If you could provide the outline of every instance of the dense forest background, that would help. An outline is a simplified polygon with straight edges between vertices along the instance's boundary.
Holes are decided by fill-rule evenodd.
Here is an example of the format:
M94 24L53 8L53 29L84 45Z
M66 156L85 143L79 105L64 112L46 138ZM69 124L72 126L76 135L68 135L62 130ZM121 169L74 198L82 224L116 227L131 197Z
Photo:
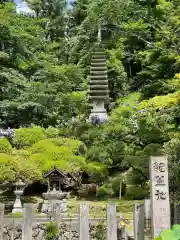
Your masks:
M26 0L32 13L17 13L15 2L0 0L0 122L1 128L16 128L15 138L11 139L0 139L0 183L13 181L20 176L27 182L34 182L39 180L44 172L55 166L78 176L82 173L88 177L88 182L102 183L100 190L102 196L118 196L120 179L127 185L126 198L139 198L148 196L149 175L148 170L149 156L166 154L169 158L169 169L171 197L178 198L179 194L180 174L180 64L180 0L74 0L68 8L65 0ZM108 108L110 119L109 123L99 126L93 126L87 122L90 110L87 91L91 57L97 41L98 25L101 21L102 27L102 40L107 56L107 60L110 94L110 100Z

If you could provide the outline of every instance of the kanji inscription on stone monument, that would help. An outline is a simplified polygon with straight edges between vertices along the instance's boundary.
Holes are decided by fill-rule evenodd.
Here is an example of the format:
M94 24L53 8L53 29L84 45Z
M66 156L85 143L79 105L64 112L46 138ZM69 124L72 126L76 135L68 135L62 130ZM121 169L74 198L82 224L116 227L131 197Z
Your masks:
M169 194L168 173L168 164L167 157L163 156L164 157L151 157L150 162L150 169L151 191L151 208L152 230L152 237L156 237L165 229L169 229L170 227L170 211Z

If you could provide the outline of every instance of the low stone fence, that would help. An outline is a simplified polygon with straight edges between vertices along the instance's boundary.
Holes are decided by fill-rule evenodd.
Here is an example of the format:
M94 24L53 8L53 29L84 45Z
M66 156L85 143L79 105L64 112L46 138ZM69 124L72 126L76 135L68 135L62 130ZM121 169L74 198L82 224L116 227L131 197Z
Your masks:
M127 240L126 229L120 229L120 223L121 219L116 217L116 206L113 204L107 204L106 218L90 218L88 215L88 204L81 204L80 207L79 216L75 218L70 218L62 217L57 207L52 218L44 217L38 217L33 215L33 204L24 204L23 214L22 218L13 217L4 215L4 204L0 204L0 240ZM57 229L54 234L53 229Z

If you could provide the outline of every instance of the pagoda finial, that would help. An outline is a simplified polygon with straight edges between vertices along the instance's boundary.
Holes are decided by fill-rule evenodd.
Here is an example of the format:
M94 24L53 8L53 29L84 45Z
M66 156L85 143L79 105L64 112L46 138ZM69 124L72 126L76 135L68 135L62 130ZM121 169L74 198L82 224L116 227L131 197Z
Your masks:
M99 23L98 30L98 43L101 43L102 39L101 25L101 23Z

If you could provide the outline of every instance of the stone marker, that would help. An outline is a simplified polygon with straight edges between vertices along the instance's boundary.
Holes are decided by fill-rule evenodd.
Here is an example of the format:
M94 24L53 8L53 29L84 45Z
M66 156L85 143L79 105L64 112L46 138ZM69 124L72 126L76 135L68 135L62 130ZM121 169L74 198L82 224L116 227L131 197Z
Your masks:
M5 205L1 203L0 204L0 240L3 240L3 227L4 215L4 211Z
M88 205L86 204L81 204L80 207L80 235L79 240L89 240L89 228L88 213Z
M116 205L114 204L108 204L107 207L107 240L117 240L117 228L116 213Z
M144 204L134 204L133 220L134 224L134 239L137 240L144 240L144 214L145 216L144 208Z
M152 237L154 238L158 236L165 229L170 229L170 209L169 194L168 173L168 163L167 158L166 156L163 156L159 157L151 157L150 162L150 169L151 191L151 217L152 233Z
M32 240L32 209L33 205L31 204L24 204L24 220L22 230L22 240Z

